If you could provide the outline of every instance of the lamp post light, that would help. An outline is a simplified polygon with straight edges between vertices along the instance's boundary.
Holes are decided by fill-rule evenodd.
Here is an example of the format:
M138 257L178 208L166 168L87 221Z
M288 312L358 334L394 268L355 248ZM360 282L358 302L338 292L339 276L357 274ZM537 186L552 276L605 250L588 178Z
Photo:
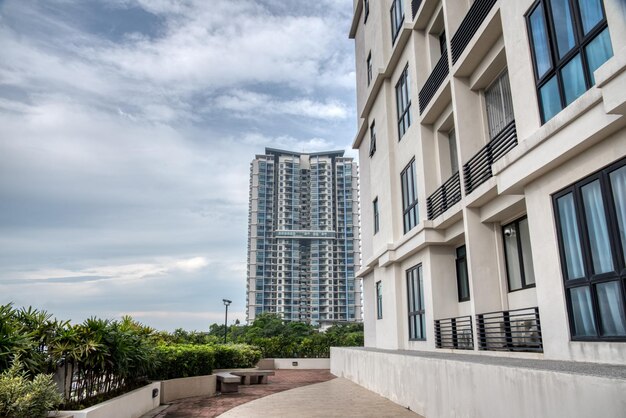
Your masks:
M227 323L228 307L232 302L232 301L227 299L223 299L223 302L225 306L225 326L224 339L224 343L228 342L227 341Z

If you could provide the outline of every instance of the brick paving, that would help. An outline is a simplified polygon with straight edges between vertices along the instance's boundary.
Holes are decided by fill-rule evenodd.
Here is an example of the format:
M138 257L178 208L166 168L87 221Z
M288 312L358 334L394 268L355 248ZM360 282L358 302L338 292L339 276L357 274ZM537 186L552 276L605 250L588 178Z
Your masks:
M328 370L275 370L275 376L268 376L269 384L251 385L239 385L239 393L219 395L212 397L200 397L188 398L172 402L171 406L153 417L156 418L202 418L215 417L239 405L276 393L291 389L322 382L328 381L335 378Z

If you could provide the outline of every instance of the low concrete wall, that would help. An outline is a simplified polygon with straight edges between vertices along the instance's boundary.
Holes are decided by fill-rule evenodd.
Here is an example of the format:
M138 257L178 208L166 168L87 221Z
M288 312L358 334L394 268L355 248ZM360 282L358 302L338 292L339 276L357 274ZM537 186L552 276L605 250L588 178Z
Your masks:
M513 418L541 418L566 417L570 418L605 417L623 417L626 410L626 379L567 373L551 370L536 369L404 355L344 348L331 348L331 373L339 377L344 377L428 418L450 417Z
M160 392L161 382L154 382L148 385L107 401L79 411L60 411L60 413L73 415L74 418L138 418L160 405L160 396L153 397L153 390L157 388Z
M216 393L216 375L206 375L204 376L200 376L167 380L161 382L161 395L160 399L161 405L179 399L197 396L214 396Z
M275 369L330 369L330 358L297 358L295 359L274 359L274 363Z

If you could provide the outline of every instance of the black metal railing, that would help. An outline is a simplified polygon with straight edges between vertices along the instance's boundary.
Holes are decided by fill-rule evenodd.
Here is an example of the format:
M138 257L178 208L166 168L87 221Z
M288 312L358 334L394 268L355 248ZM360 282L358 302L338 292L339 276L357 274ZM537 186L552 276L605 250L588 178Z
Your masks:
M479 350L506 351L520 351L543 352L542 337L538 307L480 314L476 315L478 346Z
M420 6L422 2L422 0L412 0L411 4L412 14L413 19L415 19L416 16Z
M515 122L514 120L508 124L489 142L478 151L468 162L463 165L464 182L466 195L470 193L492 176L491 165L507 153L517 145L517 136Z
M449 178L449 179L427 198L427 215L429 220L434 219L448 210L453 205L461 200L460 176L458 171Z
M471 316L465 316L453 318L435 320L435 340L437 348L457 349L474 350L472 320Z
M419 93L419 98L420 114L422 113L449 73L449 65L447 57L447 51L444 51Z
M455 64L494 5L497 0L475 0L454 35L451 39L451 53L453 65Z

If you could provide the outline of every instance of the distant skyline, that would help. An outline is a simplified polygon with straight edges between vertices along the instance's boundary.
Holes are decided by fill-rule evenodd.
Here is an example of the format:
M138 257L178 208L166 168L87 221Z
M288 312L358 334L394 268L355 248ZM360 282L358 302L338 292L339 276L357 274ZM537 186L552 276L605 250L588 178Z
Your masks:
M356 158L349 146L356 131L353 46L347 36L352 12L352 0L289 1L199 0L181 2L173 0L0 0L0 302L46 309L58 318L80 322L92 315L114 319L127 314L156 329L208 329L209 324L225 320L222 298L232 299L228 322L244 321L249 163L267 147L309 152L342 149Z

